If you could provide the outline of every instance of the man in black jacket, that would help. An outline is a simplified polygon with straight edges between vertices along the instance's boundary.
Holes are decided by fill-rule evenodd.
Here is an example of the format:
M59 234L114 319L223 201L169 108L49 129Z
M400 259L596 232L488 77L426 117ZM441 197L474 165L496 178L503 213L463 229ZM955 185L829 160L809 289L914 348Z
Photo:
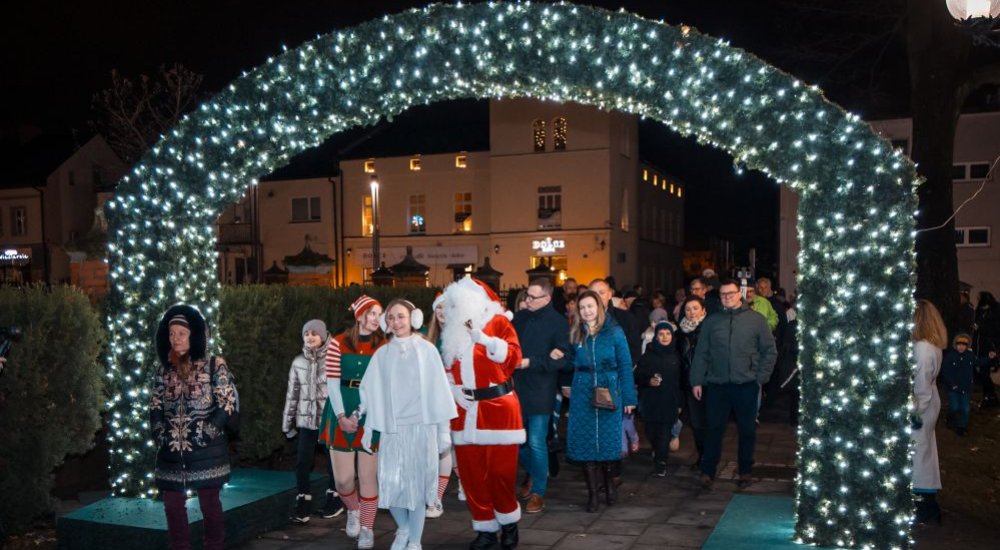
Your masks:
M524 511L528 513L536 513L544 510L544 499L549 471L547 437L558 386L559 372L572 366L566 356L572 352L568 337L568 326L564 317L555 311L551 303L552 285L548 279L541 278L531 281L527 289L526 308L514 314L513 324L521 345L522 363L514 373L515 392L520 402L527 441L520 448L519 461L528 473L528 477L518 493L520 497L527 500Z
M603 279L596 279L589 284L589 290L593 291L598 294L602 301L607 315L611 316L621 326L626 338L631 356L631 361L634 368L641 354L642 332L639 327L639 323L629 311L616 307L612 304L613 288Z

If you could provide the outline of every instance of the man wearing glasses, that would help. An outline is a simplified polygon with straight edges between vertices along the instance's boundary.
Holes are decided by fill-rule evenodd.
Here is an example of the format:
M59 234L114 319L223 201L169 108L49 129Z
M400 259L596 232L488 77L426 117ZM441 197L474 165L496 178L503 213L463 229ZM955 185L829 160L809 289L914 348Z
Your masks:
M730 278L721 283L719 292L723 308L721 312L708 316L703 324L690 375L694 398L705 401L706 421L705 447L701 462L701 482L704 489L711 489L721 455L722 442L730 412L735 416L739 433L738 456L738 488L744 488L750 485L756 434L756 420L760 387L769 380L777 358L775 342L765 318L752 310L742 301L738 283Z
M520 366L514 373L515 392L520 401L527 442L520 447L519 460L528 475L519 490L519 497L526 500L524 511L529 514L543 511L549 468L549 456L547 437L558 388L559 372L572 367L566 356L571 353L566 321L551 305L552 284L548 279L540 278L531 281L527 289L526 307L514 315L513 324L521 345L522 361Z

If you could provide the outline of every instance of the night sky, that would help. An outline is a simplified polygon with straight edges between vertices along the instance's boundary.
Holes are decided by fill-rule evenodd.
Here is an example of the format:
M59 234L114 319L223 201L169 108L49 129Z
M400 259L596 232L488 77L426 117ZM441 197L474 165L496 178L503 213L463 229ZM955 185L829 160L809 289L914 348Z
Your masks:
M128 76L155 72L158 66L178 62L205 76L202 88L205 97L281 50L282 45L291 48L324 33L412 7L424 6L427 2L397 1L290 0L279 2L250 2L234 0L175 1L95 0L35 0L7 5L0 29L0 95L0 138L9 143L27 135L27 127L51 133L77 132L86 136L92 95L109 85L112 68ZM688 237L713 234L735 240L741 252L754 245L764 260L774 261L777 202L777 184L758 174L736 175L728 156L681 139L657 122L642 123L643 155L689 183ZM624 9L673 24L684 23L729 41L781 66L802 35L809 33L809 21L789 21L780 9L782 0L725 0L715 1L662 0L656 1L588 2L609 9ZM874 107L858 100L848 87L830 80L824 87L825 71L805 63L799 67L783 67L824 88L829 96L863 115L875 116ZM879 70L905 83L905 64L890 50L890 62ZM892 115L905 108L905 96L877 108ZM476 120L483 108L472 105L463 120ZM417 124L427 112L409 114L410 124Z

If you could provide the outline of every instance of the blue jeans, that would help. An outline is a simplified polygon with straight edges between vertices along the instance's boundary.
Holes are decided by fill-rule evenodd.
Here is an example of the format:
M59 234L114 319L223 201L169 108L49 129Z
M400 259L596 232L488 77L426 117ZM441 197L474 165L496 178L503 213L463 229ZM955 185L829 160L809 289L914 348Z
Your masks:
M949 414L951 415L955 428L960 429L967 429L970 411L970 394L957 391L948 391Z
M531 478L532 482L531 491L540 496L544 496L547 488L547 479L549 467L548 462L548 454L547 437L551 416L547 414L530 415L526 414L523 417L523 423L527 433L526 443L521 445L519 451L519 460Z

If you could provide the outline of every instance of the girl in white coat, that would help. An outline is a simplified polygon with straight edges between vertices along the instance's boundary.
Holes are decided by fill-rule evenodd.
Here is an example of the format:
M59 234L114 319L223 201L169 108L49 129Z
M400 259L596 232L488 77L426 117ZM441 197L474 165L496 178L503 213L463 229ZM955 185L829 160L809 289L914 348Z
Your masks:
M434 345L415 332L422 324L422 313L409 301L396 299L386 309L384 324L393 335L390 341L375 352L360 384L361 408L366 415L366 424L371 430L364 433L362 443L367 449L373 431L380 433L378 460L379 508L388 508L397 524L397 532L391 550L419 550L427 506L437 502L439 457L451 448L450 420L458 415L439 352Z
M940 476L935 430L941 404L936 382L942 363L942 349L948 345L946 328L936 307L927 300L918 300L916 309L912 336L916 364L914 376L913 402L916 416L912 420L912 438L914 449L912 473L912 486L915 497L917 523L940 522L941 512L935 496L942 486Z

